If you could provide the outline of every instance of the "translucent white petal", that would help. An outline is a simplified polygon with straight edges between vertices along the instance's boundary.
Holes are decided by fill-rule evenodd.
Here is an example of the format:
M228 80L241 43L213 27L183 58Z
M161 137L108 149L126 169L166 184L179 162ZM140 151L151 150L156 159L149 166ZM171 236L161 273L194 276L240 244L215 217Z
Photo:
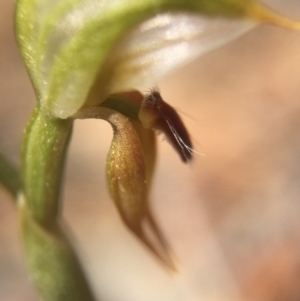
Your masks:
M143 23L134 30L121 41L118 46L108 59L109 68L112 72L111 77L109 91L111 93L132 89L143 89L150 86L157 81L170 72L188 63L197 57L223 45L246 32L255 26L255 23L247 20L226 19L199 17L199 15L177 14L169 14L161 14Z

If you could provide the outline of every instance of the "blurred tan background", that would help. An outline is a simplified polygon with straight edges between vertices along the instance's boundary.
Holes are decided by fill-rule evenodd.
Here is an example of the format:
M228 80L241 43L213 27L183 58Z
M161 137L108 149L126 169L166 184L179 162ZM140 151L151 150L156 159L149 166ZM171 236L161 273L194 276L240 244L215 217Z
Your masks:
M233 43L209 54L159 84L163 97L180 111L194 140L195 148L206 156L196 156L192 166L184 166L165 140L159 135L159 158L152 196L152 205L158 220L180 262L180 274L171 277L124 227L108 195L105 180L105 160L112 134L109 126L103 121L76 121L67 165L64 210L64 215L72 233L76 245L99 300L108 301L214 301L218 300L257 301L300 301L300 66L300 34L268 26L263 26L254 30ZM22 132L35 101L33 93L14 41L12 17L14 0L0 0L0 150L18 165ZM0 301L39 300L31 285L25 268L19 234L16 206L5 191L0 189ZM289 15L300 19L300 0L268 0L274 7Z

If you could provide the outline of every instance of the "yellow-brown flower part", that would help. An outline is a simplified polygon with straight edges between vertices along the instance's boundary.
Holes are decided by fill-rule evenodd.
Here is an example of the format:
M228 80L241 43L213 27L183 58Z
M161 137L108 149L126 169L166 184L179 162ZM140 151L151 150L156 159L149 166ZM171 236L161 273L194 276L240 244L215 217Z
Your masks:
M107 100L103 105L96 108L86 108L76 115L76 118L99 118L104 119L110 123L113 129L113 138L107 160L107 177L109 189L113 199L123 220L126 225L157 257L160 261L173 270L176 270L170 249L153 216L149 204L149 192L155 163L156 151L156 144L155 135L157 130L166 135L166 136L180 156L186 162L192 160L192 152L186 154L183 150L182 145L182 141L187 141L188 136L188 144L191 146L189 135L182 121L174 109L163 100L157 90L152 90L150 94L145 96L136 91L114 95ZM157 105L151 107L149 104L150 97L159 97ZM145 231L145 226L151 230L155 240L154 242L150 240Z

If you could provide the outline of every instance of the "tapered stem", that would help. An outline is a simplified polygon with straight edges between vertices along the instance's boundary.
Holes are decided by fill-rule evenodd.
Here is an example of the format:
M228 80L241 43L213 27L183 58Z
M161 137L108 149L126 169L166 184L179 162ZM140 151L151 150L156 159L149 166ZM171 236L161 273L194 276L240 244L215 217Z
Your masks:
M23 190L19 197L19 204L21 220L21 228L25 249L25 253L31 277L42 298L46 301L94 301L94 298L73 248L63 232L60 221L60 194L65 157L69 142L73 121L57 119L44 114L40 109L36 108L26 130L22 153Z

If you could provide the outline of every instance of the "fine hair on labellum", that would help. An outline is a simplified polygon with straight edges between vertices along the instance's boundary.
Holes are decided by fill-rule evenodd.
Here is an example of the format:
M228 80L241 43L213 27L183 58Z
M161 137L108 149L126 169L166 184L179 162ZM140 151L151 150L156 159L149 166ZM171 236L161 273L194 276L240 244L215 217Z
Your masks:
M166 137L176 151L180 156L183 162L187 163L191 161L193 157L193 153L197 153L193 148L190 136L183 122L178 114L175 109L163 100L159 91L156 87L150 90L150 92L145 95L143 102L141 111L143 112L146 117L142 117L140 113L140 118L147 119L146 123L146 127L150 127L156 129L165 134Z

